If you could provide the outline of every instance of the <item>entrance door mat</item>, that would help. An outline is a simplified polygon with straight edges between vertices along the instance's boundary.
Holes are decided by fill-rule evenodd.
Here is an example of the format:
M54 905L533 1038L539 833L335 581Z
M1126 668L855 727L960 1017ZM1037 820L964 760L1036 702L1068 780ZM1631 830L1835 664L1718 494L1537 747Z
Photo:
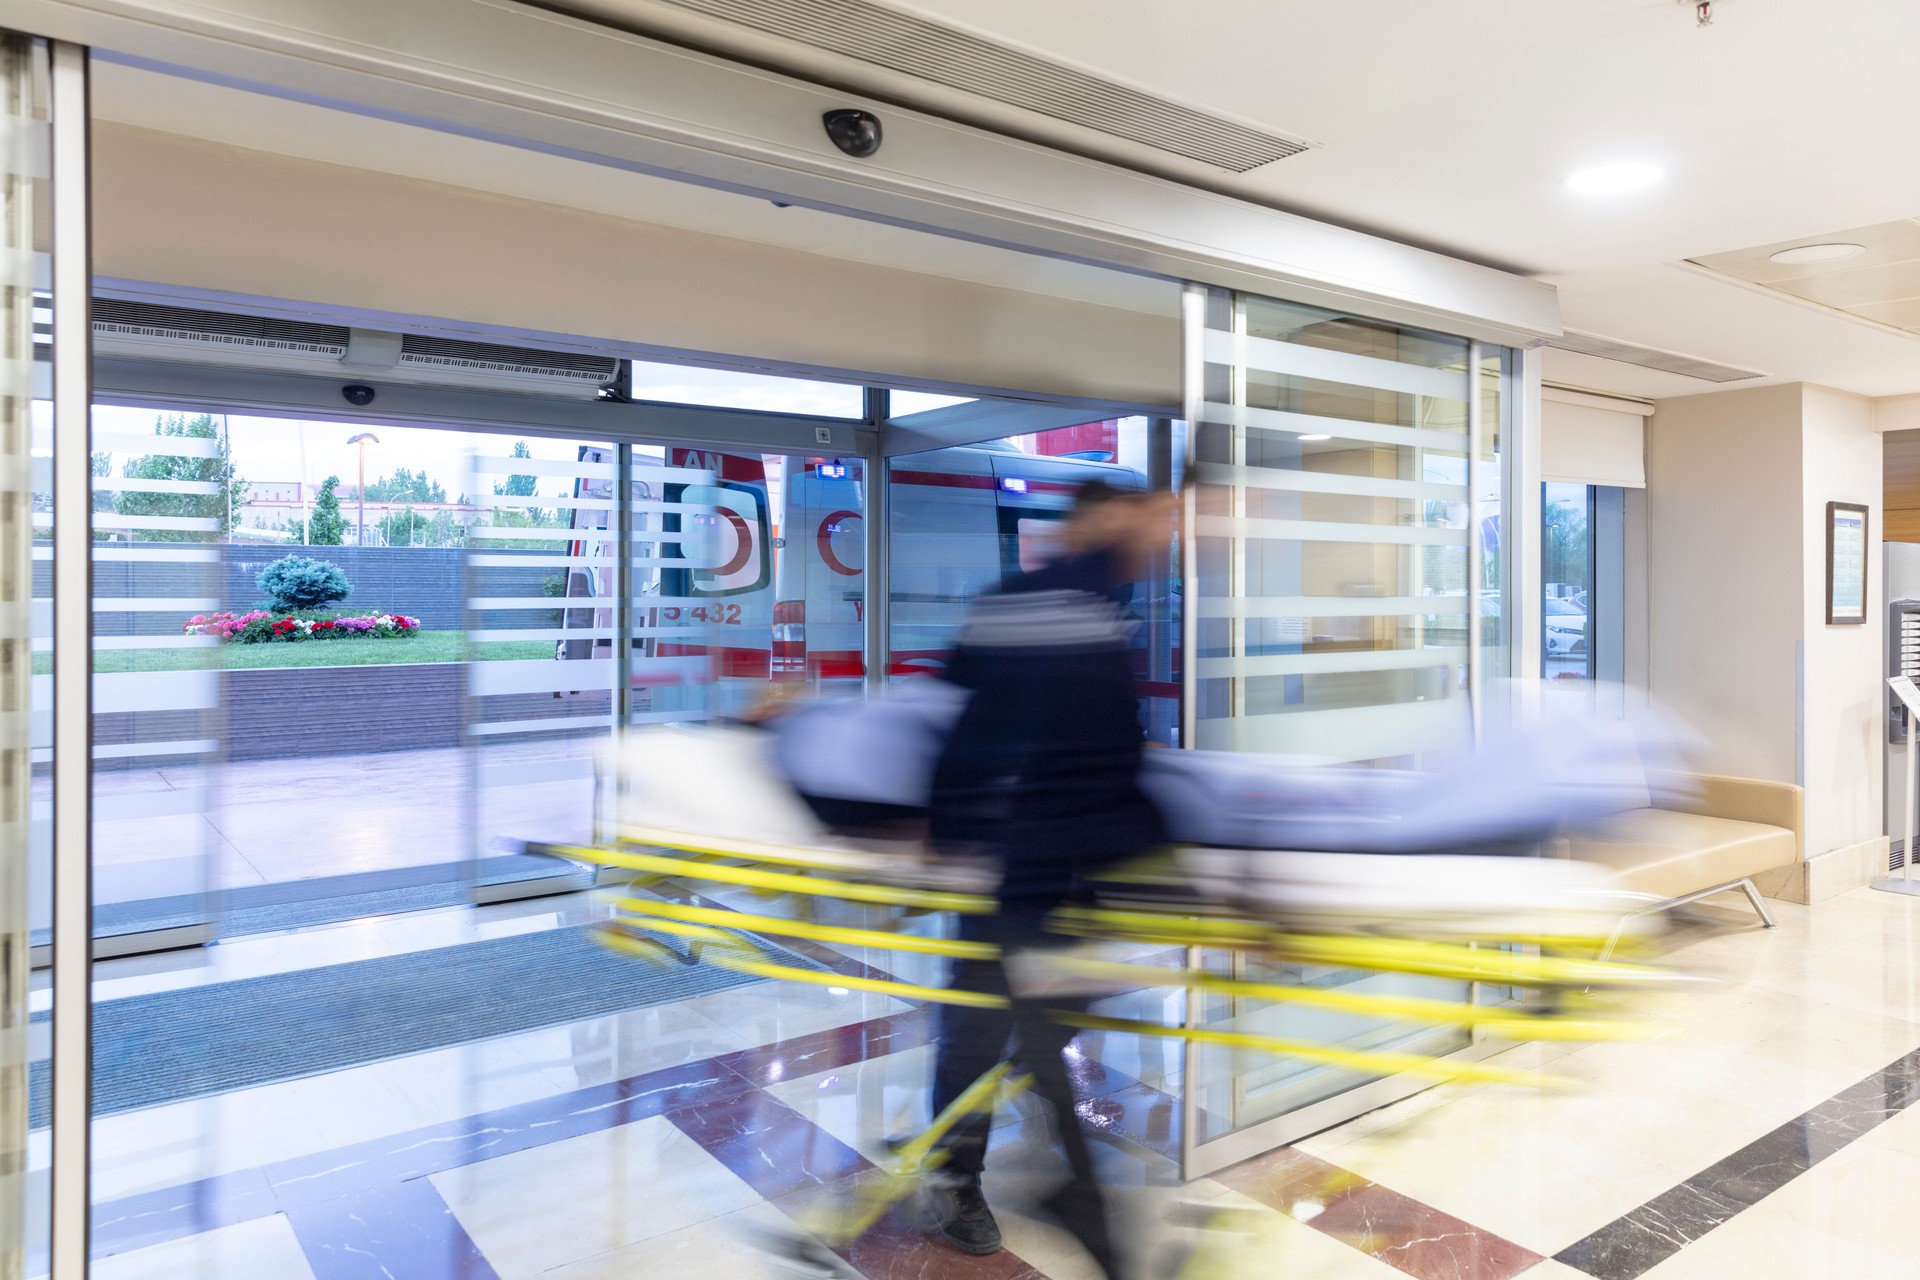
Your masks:
M99 1002L94 1006L94 1113L109 1114L236 1090L503 1035L696 997L763 980L706 964L657 964L612 952L581 927L567 927L386 957ZM31 1125L48 1124L48 1062L31 1063ZM772 960L814 970L822 966L755 938Z

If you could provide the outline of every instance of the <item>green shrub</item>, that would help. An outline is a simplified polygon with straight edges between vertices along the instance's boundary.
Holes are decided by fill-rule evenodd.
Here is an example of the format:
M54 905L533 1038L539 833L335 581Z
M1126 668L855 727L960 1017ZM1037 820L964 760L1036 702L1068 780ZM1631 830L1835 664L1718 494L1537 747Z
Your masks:
M270 563L256 578L256 585L267 597L270 604L281 610L304 610L317 609L346 598L353 588L339 567L330 562L296 555L290 555Z

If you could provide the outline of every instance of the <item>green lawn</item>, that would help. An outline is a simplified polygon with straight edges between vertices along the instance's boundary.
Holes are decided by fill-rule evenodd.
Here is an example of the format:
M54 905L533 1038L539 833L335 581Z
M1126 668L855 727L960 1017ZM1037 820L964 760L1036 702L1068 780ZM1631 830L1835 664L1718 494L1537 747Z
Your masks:
M229 644L216 648L101 649L95 652L95 672L115 673L205 669L244 669L456 662L471 656L485 660L552 659L555 647L551 641L502 642L471 646L464 655L460 631L423 631L409 638L359 638L318 641ZM34 654L35 674L49 674L53 668L51 653Z

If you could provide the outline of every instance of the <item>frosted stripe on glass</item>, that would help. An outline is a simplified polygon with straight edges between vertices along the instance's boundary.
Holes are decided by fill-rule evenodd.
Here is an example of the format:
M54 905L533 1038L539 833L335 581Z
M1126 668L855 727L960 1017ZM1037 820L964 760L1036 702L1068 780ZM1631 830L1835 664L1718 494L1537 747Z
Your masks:
M92 806L92 814L96 821L127 821L202 813L208 803L210 793L204 788L124 794L96 794Z
M1335 763L1381 759L1416 754L1464 742L1470 727L1466 699L1448 699L1200 720L1197 726L1197 746L1204 749L1261 752L1311 757Z
M1469 534L1465 530L1246 517L1202 516L1194 522L1199 536L1253 538L1300 541L1427 546L1466 546Z
M610 640L618 633L613 627L534 627L522 629L499 629L471 630L465 635L468 641L475 644L544 640ZM570 606L576 608L591 607L590 603L577 603ZM589 601L593 598L575 598L583 602ZM613 603L607 598L607 608Z
M1464 457L1468 447L1467 435L1437 429L1364 422L1348 419L1245 406L1235 406L1209 401L1204 407L1204 422L1299 434L1324 434L1340 439L1422 449L1450 456Z
M608 658L562 661L538 659L473 663L468 666L468 692L475 696L491 696L503 694L605 690L610 688L615 677L614 661Z
M612 715L597 715L473 723L468 726L468 734L475 736L490 736L520 733L545 732L579 728L611 728L614 722Z
M1417 669L1461 665L1467 660L1467 650L1462 648L1352 650L1318 653L1261 655L1200 659L1197 674L1202 679L1281 675L1342 673Z
M176 549L115 547L100 545L93 549L93 559L97 562L174 563L213 564L220 562L221 550L210 548L184 548ZM51 559L51 548L46 549L46 555L41 556L37 547L35 559Z
M1334 472L1273 467L1239 466L1202 463L1197 468L1199 482L1208 484L1231 485L1252 489L1397 499L1465 502L1469 496L1466 485L1356 475Z
M1224 618L1313 617L1382 617L1467 614L1468 598L1461 595L1441 596L1349 597L1271 597L1234 599L1205 596L1196 602L1199 617Z
M91 440L94 451L165 457L216 458L221 454L221 440L211 437L163 436L94 431Z
M219 532L221 525L219 519L211 517L181 517L113 514L96 512L91 514L93 527L100 529L141 531L148 530L191 532ZM42 526L42 515L35 514L36 527L51 527L51 514L45 516L46 524Z
M1205 332L1205 359L1211 363L1240 366L1255 371L1302 377L1333 383L1464 402L1470 386L1465 370L1451 370L1398 362L1380 358L1299 345L1211 329Z
M595 771L593 755L584 754L547 760L514 760L506 762L494 762L484 753L479 758L477 774L479 785L483 788L530 785L549 782L593 778ZM574 718L567 718L566 723L575 723ZM553 723L551 721L517 723ZM610 723L611 717L606 717L604 722Z
M490 456L472 456L472 469L483 474L515 474L555 476L573 478L614 480L614 463Z
M220 486L214 481L95 477L92 488L97 492L121 492L138 493L142 492L190 495L214 495L220 493Z
M166 672L110 673L94 675L94 710L96 714L174 710L192 710L211 709L219 706L220 673L212 671L178 670Z

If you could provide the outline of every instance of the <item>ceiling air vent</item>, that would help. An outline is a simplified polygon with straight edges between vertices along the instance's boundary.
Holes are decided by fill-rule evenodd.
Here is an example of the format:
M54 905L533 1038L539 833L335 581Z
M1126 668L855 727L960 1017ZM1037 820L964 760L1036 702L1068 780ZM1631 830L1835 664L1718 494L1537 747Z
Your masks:
M1099 132L1235 173L1243 173L1308 150L1306 143L1212 114L907 13L864 0L666 0L675 6Z
M1753 371L1743 370L1697 358L1569 330L1546 344L1554 348L1710 382L1723 383L1758 378L1766 375Z
M481 382L502 378L545 380L578 384L583 391L596 394L600 387L616 379L619 364L615 358L410 334L403 335L397 369L402 372L445 374L447 381Z
M444 386L591 399L619 373L617 358L448 338L357 329L344 326L112 299L96 299L92 317L95 351L102 356L329 376L352 380Z
M92 326L97 346L113 348L116 354L123 345L138 346L137 354L160 359L163 346L204 352L211 348L225 348L238 357L250 353L268 353L325 363L336 362L346 353L350 332L348 327L111 299L94 300Z

